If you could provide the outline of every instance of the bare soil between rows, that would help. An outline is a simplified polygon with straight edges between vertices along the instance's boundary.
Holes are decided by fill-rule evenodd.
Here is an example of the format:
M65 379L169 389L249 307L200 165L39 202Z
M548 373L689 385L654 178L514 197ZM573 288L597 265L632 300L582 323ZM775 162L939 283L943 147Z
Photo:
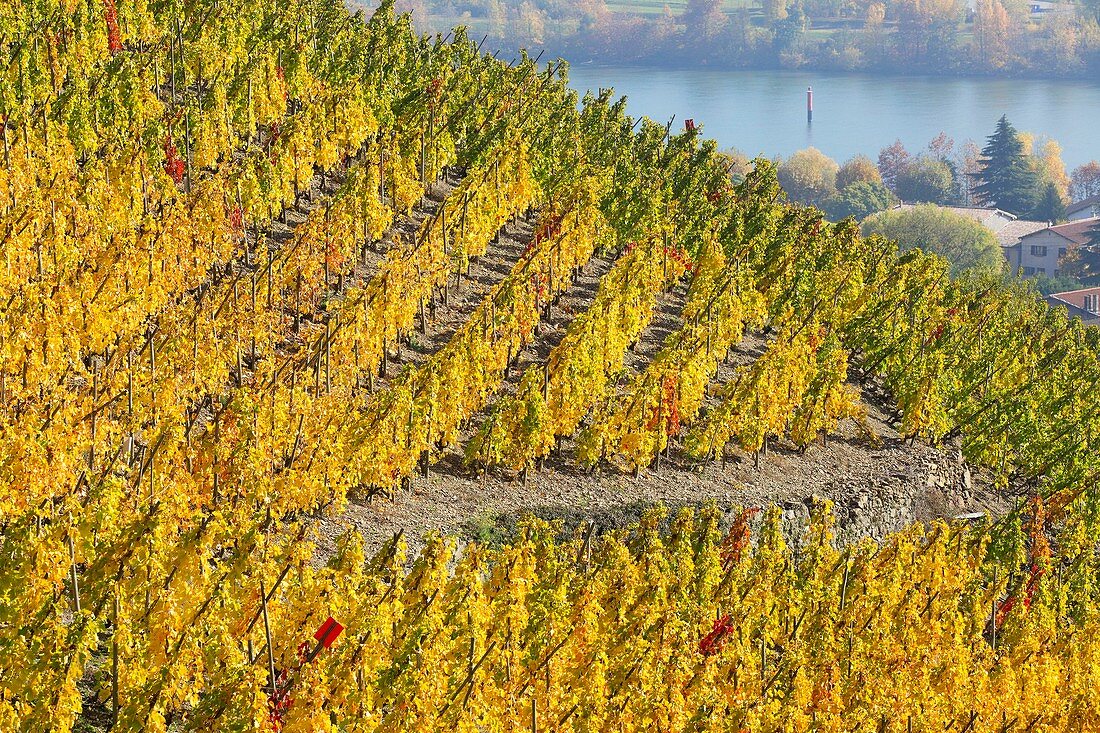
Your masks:
M518 519L528 514L547 520L561 520L563 534L570 534L582 523L594 522L598 532L627 527L638 520L647 507L660 503L672 509L714 502L730 522L737 511L749 507L779 505L795 541L807 521L812 503L826 499L833 501L838 542L849 543L865 538L878 540L912 523L978 512L1001 514L1011 505L1007 496L994 490L983 476L964 464L955 446L934 447L902 440L880 405L869 403L867 421L879 439L873 442L854 424L847 424L823 446L817 443L803 452L780 444L754 462L753 456L737 454L723 466L719 460L708 465L672 458L658 471L643 471L639 477L604 468L590 474L576 465L569 454L548 460L543 471L529 473L526 484L512 471L496 470L480 476L463 467L456 451L424 476L416 475L410 490L398 491L392 498L350 499L344 512L318 521L318 551L321 556L329 555L338 536L351 528L362 534L370 551L378 549L397 532L403 533L412 558L431 534L455 536L460 542L498 543L510 539Z
M430 535L452 535L461 543L472 540L495 543L507 540L524 514L561 522L563 534L571 533L579 525L593 523L599 532L630 526L654 503L674 508L715 503L728 517L745 507L779 505L795 542L815 501L833 501L838 542L847 543L866 538L879 539L912 523L979 512L1001 514L1010 506L1010 498L964 464L957 445L934 446L903 441L891 419L890 399L870 384L864 398L870 432L849 420L825 441L802 451L780 441L760 457L733 453L729 461L705 464L682 457L674 450L658 471L646 470L636 477L608 465L589 473L574 461L572 440L564 440L562 453L548 459L542 471L531 471L524 482L515 472L495 467L484 474L463 462L460 444L446 452L425 476L416 474L408 487L389 496L352 496L343 511L322 516L317 523L317 559L329 556L339 535L352 528L362 534L371 552L398 533L403 534L412 558ZM432 318L391 354L391 377L406 367L417 367L440 349L496 284L506 277L532 236L532 220L521 216L503 228L485 253L450 288L446 298L433 298ZM463 441L472 436L497 398L514 391L526 367L543 363L575 317L592 301L601 278L614 263L614 255L604 252L594 257L542 318L538 335L517 357L495 396L463 431ZM653 319L625 358L626 374L641 372L658 351L667 336L680 327L686 282L659 296ZM763 352L766 341L760 334L747 334L718 372L712 386L728 380L737 366L750 362ZM414 215L397 225L412 230L456 185L445 177L436 183ZM377 388L385 389L390 380L383 377Z

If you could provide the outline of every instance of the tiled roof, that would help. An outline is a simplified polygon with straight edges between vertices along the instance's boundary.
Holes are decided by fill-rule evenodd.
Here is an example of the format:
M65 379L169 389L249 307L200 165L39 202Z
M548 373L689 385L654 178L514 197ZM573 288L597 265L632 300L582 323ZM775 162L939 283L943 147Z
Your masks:
M1000 229L994 232L1003 248L1016 245L1023 237L1033 233L1047 228L1048 223L1025 220L1016 220L1008 223Z
M1100 194L1098 194L1073 203L1067 206L1066 211L1067 216L1070 216L1078 212L1089 209L1094 206L1100 206Z
M1092 287L1050 294L1044 298L1050 306L1065 308L1070 317L1080 319L1083 323L1091 325L1100 323L1100 315L1093 310L1086 310L1084 300L1086 296L1093 296L1093 308L1100 299L1100 287Z
M1084 308L1084 297L1087 295L1095 295L1100 296L1100 287L1090 287L1075 290L1049 294L1048 298L1056 300L1080 308Z
M1050 231L1078 245L1086 244L1089 240L1089 230L1094 226L1100 223L1100 217L1091 217L1091 218L1079 220L1060 225L1052 226L1047 229L1039 231ZM1033 232L1029 237L1038 232Z

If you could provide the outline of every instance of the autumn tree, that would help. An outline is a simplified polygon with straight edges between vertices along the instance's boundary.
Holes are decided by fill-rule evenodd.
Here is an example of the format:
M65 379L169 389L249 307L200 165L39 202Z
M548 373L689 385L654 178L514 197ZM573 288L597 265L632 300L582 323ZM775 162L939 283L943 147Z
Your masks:
M990 69L997 70L1005 68L1009 62L1010 45L1008 13L1000 0L979 0L975 11L973 28L975 45L979 63Z
M1093 196L1100 195L1100 162L1093 160L1074 169L1070 178L1069 194L1072 201L1080 201Z
M1062 159L1062 148L1058 142L1045 136L1037 136L1028 132L1020 132L1019 137L1024 150L1033 168L1039 176L1039 190L1043 192L1048 184L1052 184L1064 201L1069 196L1070 178L1066 171L1065 165Z
M837 175L839 168L836 162L817 149L812 147L797 152L779 166L777 173L779 182L790 198L798 202L810 205L820 206L835 192Z
M718 34L726 23L726 18L721 9L722 0L688 0L683 17L688 33L697 37L708 38Z
M896 140L893 144L881 150L878 157L878 168L883 182L887 187L896 192L898 176L903 172L909 161L910 155L900 140Z
M955 57L959 30L963 13L961 3L956 0L895 0L890 9L898 21L895 43L900 63L915 66L932 65L941 70Z
M936 137L929 141L927 148L928 154L935 158L946 162L952 159L954 153L955 145L954 139L947 135L945 132L941 131Z
M1070 183L1061 154L1061 146L1054 140L1047 138L1037 138L1027 133L1021 133L1020 137L1025 149L1029 154L1031 163L1038 176L1038 197L1036 207L1032 215L1036 219L1044 221L1059 221L1064 219Z
M872 2L867 8L862 34L860 41L864 52L874 58L884 58L886 54L888 33L885 28L886 6L881 2Z
M836 186L839 191L856 182L877 183L881 184L883 180L881 174L873 161L865 155L856 155L845 162L840 168L836 177Z
M1066 169L1062 156L1062 147L1057 141L1047 138L1033 144L1033 154L1043 179L1053 186L1064 202L1068 199L1071 181Z

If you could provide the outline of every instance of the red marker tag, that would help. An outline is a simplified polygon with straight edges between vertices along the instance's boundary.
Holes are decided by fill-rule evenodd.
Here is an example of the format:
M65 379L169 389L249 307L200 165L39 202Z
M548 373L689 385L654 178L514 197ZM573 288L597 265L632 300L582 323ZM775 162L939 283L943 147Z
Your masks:
M339 636L343 632L344 627L330 616L315 633L314 638L321 643L324 648L330 648L332 644Z

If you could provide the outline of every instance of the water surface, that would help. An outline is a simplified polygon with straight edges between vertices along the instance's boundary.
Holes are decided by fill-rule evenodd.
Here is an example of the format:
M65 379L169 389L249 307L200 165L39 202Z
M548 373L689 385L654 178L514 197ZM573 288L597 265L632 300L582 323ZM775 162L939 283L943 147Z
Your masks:
M1002 113L1019 129L1052 138L1060 142L1068 169L1100 157L1100 84L1063 80L1012 80L973 78L890 77L793 71L738 71L664 70L577 64L570 67L571 84L580 91L608 86L629 97L628 112L666 122L673 114L680 129L685 118L693 118L706 136L716 139L723 148L734 147L749 155L784 156L813 145L840 162L860 152L875 158L880 149L900 139L912 153L921 150L942 131L960 144L969 139L982 145ZM806 88L812 84L814 91L814 121L806 124Z

